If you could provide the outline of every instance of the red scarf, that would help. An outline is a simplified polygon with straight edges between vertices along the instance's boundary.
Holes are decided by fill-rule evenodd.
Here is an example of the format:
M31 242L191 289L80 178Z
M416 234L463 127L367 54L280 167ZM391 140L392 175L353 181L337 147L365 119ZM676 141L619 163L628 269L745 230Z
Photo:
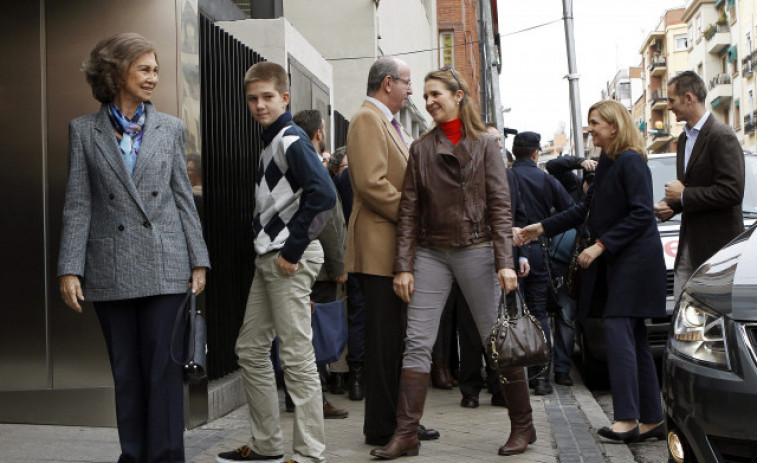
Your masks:
M456 146L461 139L463 135L462 128L462 124L461 119L457 118L446 122L439 123L439 126L447 138Z

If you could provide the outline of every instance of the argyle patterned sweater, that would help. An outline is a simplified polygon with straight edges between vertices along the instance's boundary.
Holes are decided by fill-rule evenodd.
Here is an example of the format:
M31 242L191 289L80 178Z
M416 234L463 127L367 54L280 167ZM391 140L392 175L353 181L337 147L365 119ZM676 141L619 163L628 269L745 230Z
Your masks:
M260 157L256 179L255 208L253 220L253 228L255 236L254 246L257 254L261 255L274 251L280 251L280 255L290 263L298 262L304 251L312 240L316 238L325 225L336 202L336 191L311 142L303 130L292 122L292 115L287 111L265 130L262 135L264 147Z

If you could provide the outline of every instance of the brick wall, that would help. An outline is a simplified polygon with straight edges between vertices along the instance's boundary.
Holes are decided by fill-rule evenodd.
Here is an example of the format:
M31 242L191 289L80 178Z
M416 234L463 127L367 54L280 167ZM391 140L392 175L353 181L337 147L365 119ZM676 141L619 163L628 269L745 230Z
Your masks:
M478 13L476 0L437 0L437 14L438 32L454 32L455 47L454 52L454 68L468 83L473 101L478 105L479 101L480 69L478 35ZM465 46L460 44L467 43Z

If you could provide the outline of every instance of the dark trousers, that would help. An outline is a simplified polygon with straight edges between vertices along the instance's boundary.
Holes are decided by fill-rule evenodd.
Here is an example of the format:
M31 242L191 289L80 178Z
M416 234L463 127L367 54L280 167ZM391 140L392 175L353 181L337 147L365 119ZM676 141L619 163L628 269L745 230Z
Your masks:
M183 378L182 367L170 360L170 344L172 330L177 311L184 294L154 296L135 299L94 303L107 345L115 387L116 412L119 437L122 451L118 463L184 463L183 431L184 427L183 404ZM182 336L177 336L175 352L182 354Z
M355 274L349 273L347 281L347 297L348 319L348 351L346 359L350 367L359 366L364 363L365 355L365 304L363 292L359 280Z
M524 280L524 297L531 314L535 316L539 321L545 334L550 352L552 347L551 340L551 334L549 322L549 318L546 307L549 288L549 277L545 260L545 254L541 244L532 242L529 246L528 254L530 269L529 275ZM533 377L542 370L542 367L528 367L528 376ZM548 370L543 375L544 378L548 377Z
M406 320L406 306L393 291L393 278L373 275L359 274L360 282L365 300L365 382L364 395L365 399L364 434L368 439L382 439L392 436L396 427L396 415Z
M454 284L454 288L449 298L454 298L457 305L457 329L459 337L459 344L460 360L458 382L460 391L463 396L478 396L485 383L490 392L494 393L499 389L497 375L484 363L484 350L478 329L465 299L458 287ZM482 366L486 366L486 380L482 376Z
M615 420L638 420L648 424L657 423L663 420L659 385L657 375L647 336L646 326L643 318L627 317L611 317L603 319L604 332L607 340L607 358Z

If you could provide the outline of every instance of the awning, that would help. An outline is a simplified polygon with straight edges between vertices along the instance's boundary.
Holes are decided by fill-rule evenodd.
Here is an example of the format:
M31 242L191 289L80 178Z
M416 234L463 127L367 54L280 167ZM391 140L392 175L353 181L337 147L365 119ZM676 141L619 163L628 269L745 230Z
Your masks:
M737 61L738 57L737 50L737 45L733 45L728 48L727 54L727 58L728 62L732 62Z

